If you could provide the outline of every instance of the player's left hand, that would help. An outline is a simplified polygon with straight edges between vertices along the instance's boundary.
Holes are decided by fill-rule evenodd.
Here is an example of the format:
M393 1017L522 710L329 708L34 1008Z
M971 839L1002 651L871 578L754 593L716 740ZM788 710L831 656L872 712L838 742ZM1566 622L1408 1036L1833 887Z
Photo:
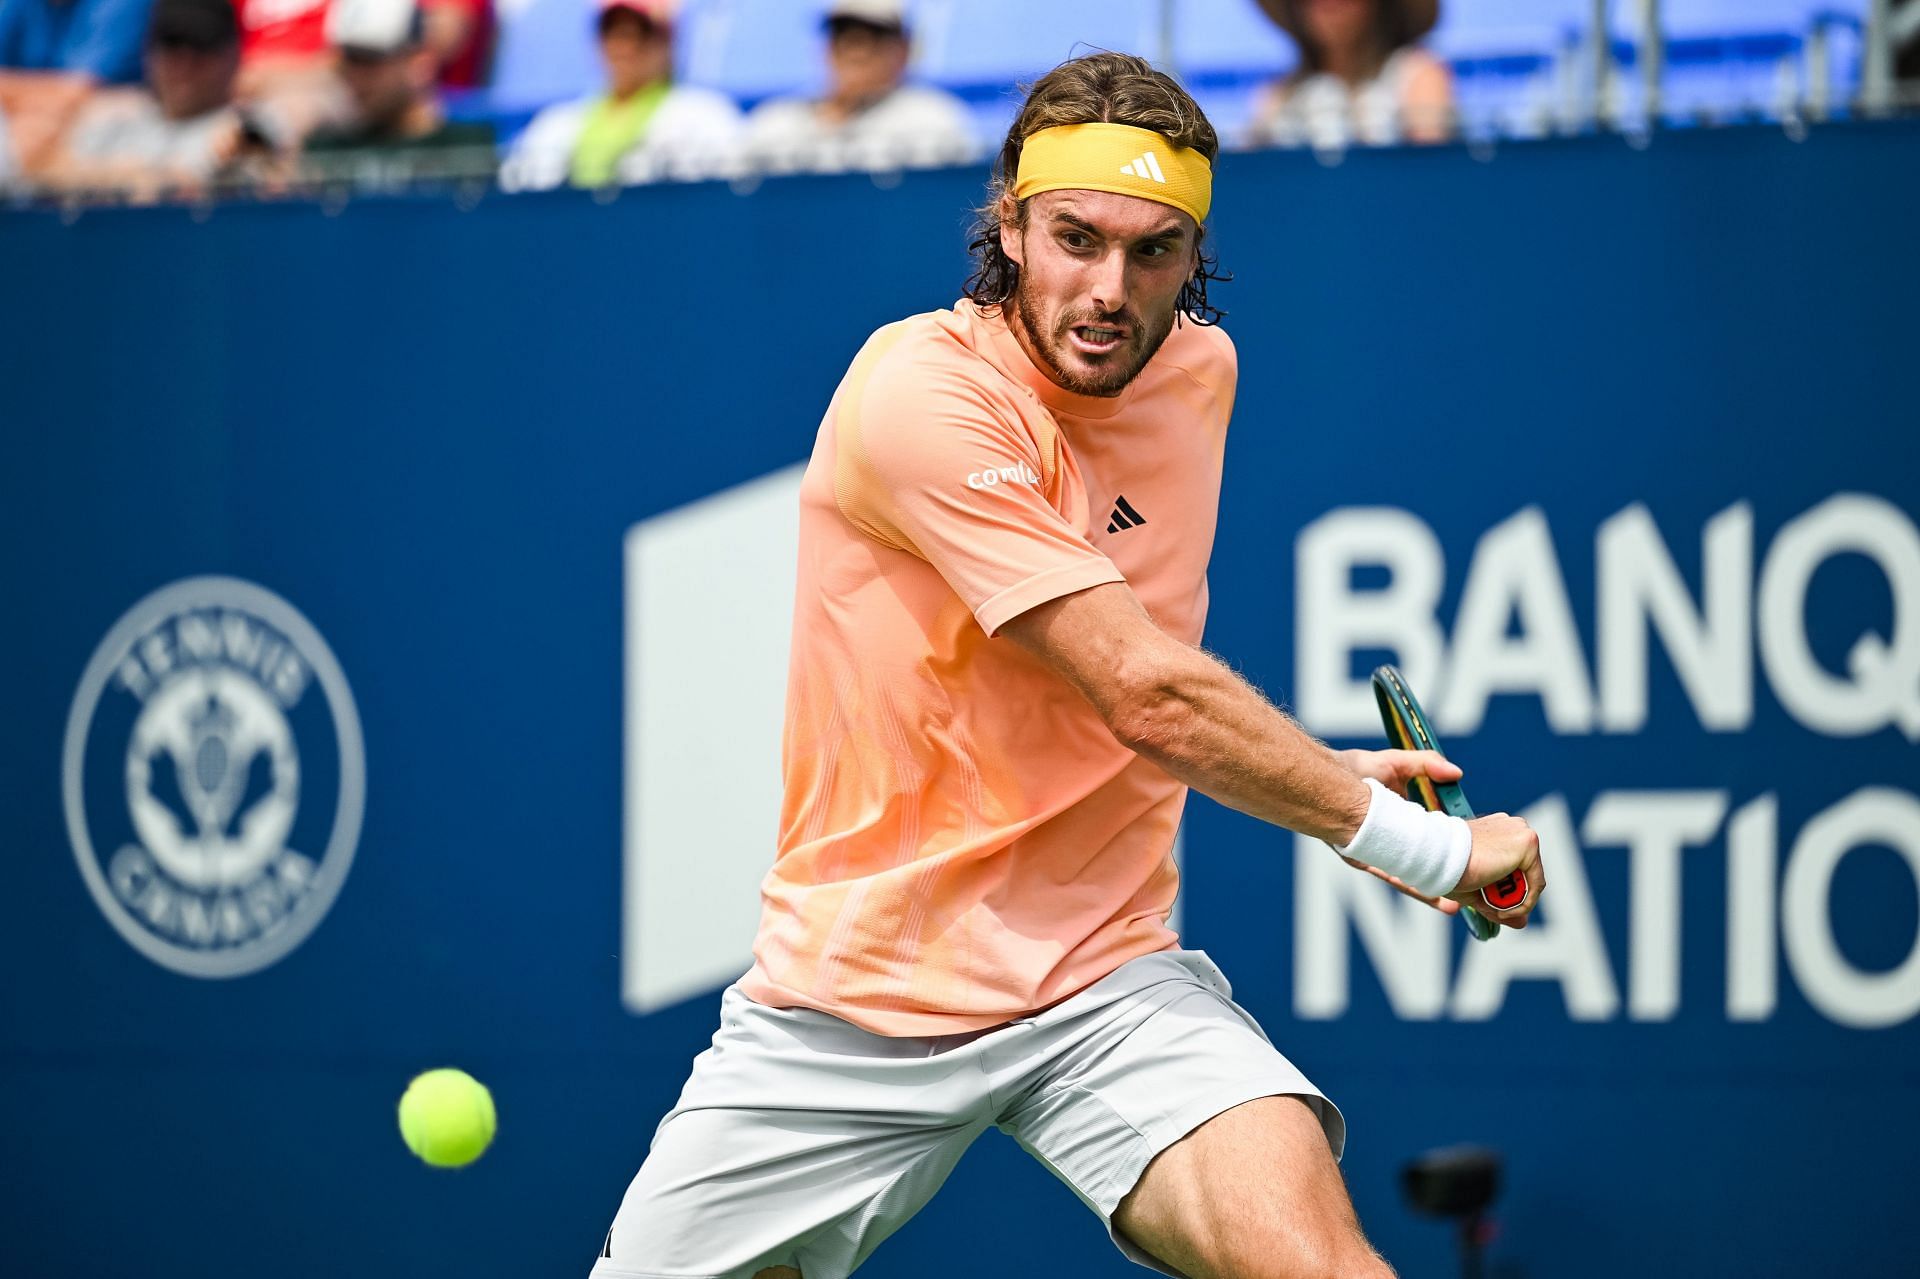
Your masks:
M1437 782L1455 782L1463 776L1462 769L1435 751L1390 750L1350 750L1337 753L1340 761L1358 777L1374 779L1403 797L1409 798L1408 785L1412 778L1424 775Z
M1411 778L1424 775L1441 782L1458 781L1464 771L1436 751L1391 750L1351 750L1339 752L1340 761L1359 778L1373 778L1403 797L1408 797L1408 783ZM1428 896L1410 887L1397 877L1353 859L1342 857L1349 864L1391 884L1395 889L1445 914L1457 914L1461 904L1453 899Z

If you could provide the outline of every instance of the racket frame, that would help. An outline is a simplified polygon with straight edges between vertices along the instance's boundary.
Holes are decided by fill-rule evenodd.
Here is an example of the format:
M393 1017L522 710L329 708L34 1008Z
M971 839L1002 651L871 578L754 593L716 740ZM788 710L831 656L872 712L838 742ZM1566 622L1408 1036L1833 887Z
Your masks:
M1397 668L1385 663L1372 672L1372 688L1390 744L1397 749L1442 752L1421 706ZM1409 796L1431 811L1440 811L1467 821L1476 815L1458 782L1439 782L1421 773L1408 781ZM1472 907L1463 903L1461 914L1469 932L1476 940L1487 941L1498 935L1502 926Z

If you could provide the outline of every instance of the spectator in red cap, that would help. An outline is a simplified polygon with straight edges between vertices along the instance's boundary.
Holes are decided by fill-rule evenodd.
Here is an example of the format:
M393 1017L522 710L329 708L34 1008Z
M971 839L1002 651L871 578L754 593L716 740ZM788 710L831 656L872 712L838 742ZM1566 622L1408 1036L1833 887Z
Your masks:
M1295 40L1300 52L1299 67L1270 87L1257 106L1250 132L1255 142L1336 147L1356 142L1372 145L1442 141L1452 133L1454 99L1451 77L1445 65L1417 44L1436 25L1440 0L1259 0L1270 17Z
M591 188L663 178L697 178L724 175L737 169L741 122L739 109L724 94L673 83L674 5L668 0L601 0L597 22L599 45L608 83L605 93L542 110L519 139L502 170L501 181L508 189L544 189L566 184Z
M747 150L756 165L773 170L871 168L965 162L975 157L981 148L963 103L945 91L905 83L911 47L903 0L834 0L824 15L829 79L827 93L817 100L786 98L766 102L748 117Z

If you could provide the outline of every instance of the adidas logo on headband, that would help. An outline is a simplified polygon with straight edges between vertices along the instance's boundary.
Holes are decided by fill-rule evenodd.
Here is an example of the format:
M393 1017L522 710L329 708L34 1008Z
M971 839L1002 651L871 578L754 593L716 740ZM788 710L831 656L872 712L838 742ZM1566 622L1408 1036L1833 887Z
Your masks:
M1150 129L1108 122L1046 127L1024 139L1012 188L1015 199L1024 201L1043 192L1080 190L1106 192L1158 202L1188 213L1197 222L1204 221L1211 205L1212 167L1207 157L1196 149L1174 145L1168 137Z
M1154 152L1150 150L1121 168L1121 173L1126 176L1149 179L1165 185L1167 179Z

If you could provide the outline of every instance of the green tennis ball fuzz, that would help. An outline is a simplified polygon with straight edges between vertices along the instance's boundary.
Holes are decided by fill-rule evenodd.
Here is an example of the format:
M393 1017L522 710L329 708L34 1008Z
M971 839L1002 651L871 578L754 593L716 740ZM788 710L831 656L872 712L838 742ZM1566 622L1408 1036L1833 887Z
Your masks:
M496 1112L489 1089L459 1069L445 1068L426 1071L412 1080L397 1106L400 1131L409 1149L424 1162L435 1167L458 1167L471 1163L485 1151L496 1132Z

